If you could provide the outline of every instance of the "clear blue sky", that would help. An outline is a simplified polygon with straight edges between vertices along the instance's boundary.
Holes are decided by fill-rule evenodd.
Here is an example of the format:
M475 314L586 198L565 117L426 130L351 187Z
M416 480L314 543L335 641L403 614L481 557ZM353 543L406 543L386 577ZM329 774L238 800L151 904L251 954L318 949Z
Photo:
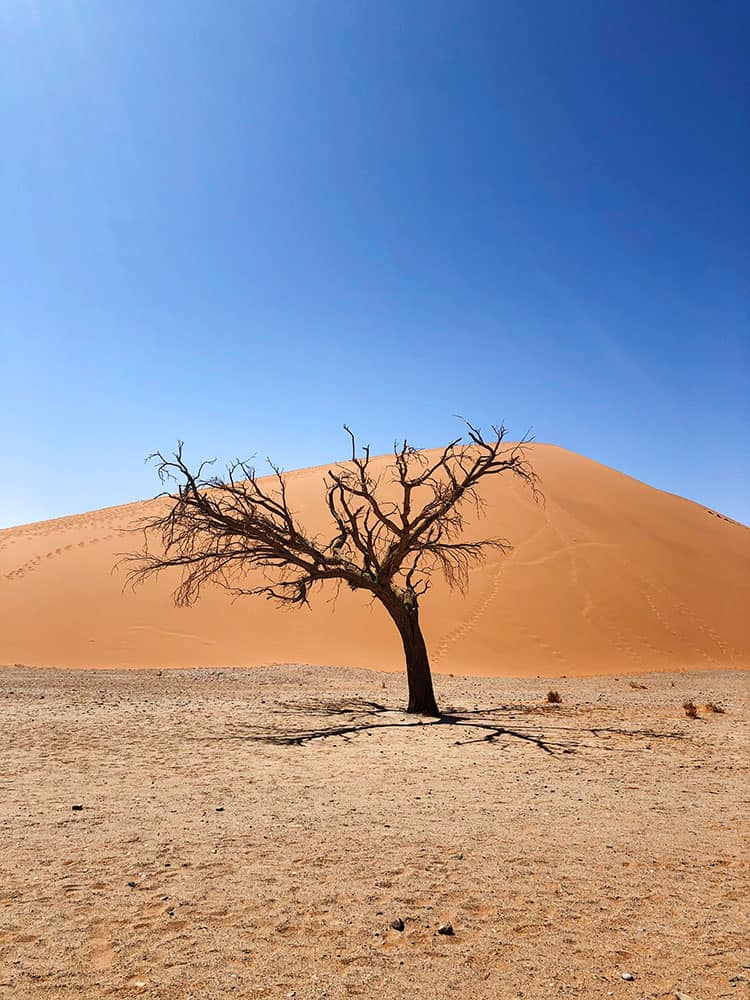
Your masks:
M532 426L538 440L556 443L749 522L748 448L750 383L749 6L746 0L569 0L262 0L5 0L0 7L0 337L2 341L0 525L25 522L153 495L158 485L144 455L184 437L191 457L270 454L288 469L342 456L341 423L348 421L380 452L405 433L418 446L436 446L455 430L451 414L462 413L484 425L503 418L517 434Z

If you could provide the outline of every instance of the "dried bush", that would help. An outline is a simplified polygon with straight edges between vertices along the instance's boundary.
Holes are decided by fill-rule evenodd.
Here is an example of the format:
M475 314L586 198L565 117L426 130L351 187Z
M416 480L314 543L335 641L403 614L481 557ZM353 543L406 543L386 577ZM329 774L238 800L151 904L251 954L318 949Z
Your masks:
M546 699L547 703L554 704L559 704L562 702L562 698L558 691L554 690L547 691Z
M713 702L709 702L702 706L705 711L710 713L721 714L725 714L725 709L718 704Z
M691 700L686 700L683 704L683 708L687 717L693 719L697 718L698 714L698 710L696 704Z

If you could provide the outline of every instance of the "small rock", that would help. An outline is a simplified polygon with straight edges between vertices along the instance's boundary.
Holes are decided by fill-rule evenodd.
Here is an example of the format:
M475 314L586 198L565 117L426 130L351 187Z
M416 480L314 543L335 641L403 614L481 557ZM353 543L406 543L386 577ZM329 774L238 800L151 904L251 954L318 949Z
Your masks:
M131 880L132 881L128 881L127 885L131 888L136 888L137 884L136 882Z
M396 918L392 920L390 925L392 929L401 932L403 931L405 926L403 920L400 918Z
M675 991L675 1000L692 1000L692 997L680 991Z
M73 804L71 807L72 811L82 811L83 809L83 805L81 804Z
M453 856L455 860L463 860L464 856L462 852L456 852Z
M222 812L224 811L224 807L222 806L217 806L215 811L218 812Z
M439 924L438 929L438 934L449 936L453 936L455 932L453 927L450 922Z
M623 972L622 974L621 972L621 977L624 981L628 981L629 982L634 981L634 975L629 972Z

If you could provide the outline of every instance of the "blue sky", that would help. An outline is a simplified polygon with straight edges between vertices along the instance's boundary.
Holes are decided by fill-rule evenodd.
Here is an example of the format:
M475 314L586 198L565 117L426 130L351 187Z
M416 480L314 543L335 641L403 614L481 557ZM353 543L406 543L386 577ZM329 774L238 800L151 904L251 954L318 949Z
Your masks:
M484 425L503 419L516 434L526 431L750 523L749 415L750 367L749 139L748 3L515 0L296 0L197 2L190 0L8 0L0 6L0 313L3 482L0 491L0 526L140 499L158 490L144 455L184 437L190 457L269 454L289 469L343 456L342 422L347 421L379 452L406 434L417 446L437 446L453 433L455 412Z

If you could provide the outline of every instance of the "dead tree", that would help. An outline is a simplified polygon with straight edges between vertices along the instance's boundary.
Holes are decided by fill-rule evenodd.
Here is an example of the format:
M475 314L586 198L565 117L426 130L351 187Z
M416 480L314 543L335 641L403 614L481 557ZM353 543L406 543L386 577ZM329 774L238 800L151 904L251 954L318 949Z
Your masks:
M415 449L406 441L394 447L393 461L377 473L368 447L358 450L354 434L346 427L351 442L351 458L328 471L323 485L333 536L310 535L289 508L286 475L269 461L274 476L259 478L250 462L238 460L229 466L225 477L205 475L206 461L193 473L184 462L182 441L169 459L159 452L153 454L162 483L176 483L176 488L159 496L168 498L167 508L144 522L144 550L129 558L133 584L170 569L182 572L174 597L178 605L192 605L205 583L218 584L236 595L260 595L284 605L307 605L313 588L328 581L370 594L382 603L399 631L404 649L409 695L407 712L438 717L427 650L419 620L419 601L428 590L433 572L440 571L451 588L466 589L471 567L481 562L487 550L510 551L510 541L500 538L473 541L463 538L467 508L479 514L484 504L477 490L483 478L506 473L524 482L538 496L537 477L525 457L523 445L529 441L505 445L506 427L493 427L493 436L486 440L479 429L465 421L469 440L458 437L436 454ZM149 546L155 532L159 541L158 552Z

